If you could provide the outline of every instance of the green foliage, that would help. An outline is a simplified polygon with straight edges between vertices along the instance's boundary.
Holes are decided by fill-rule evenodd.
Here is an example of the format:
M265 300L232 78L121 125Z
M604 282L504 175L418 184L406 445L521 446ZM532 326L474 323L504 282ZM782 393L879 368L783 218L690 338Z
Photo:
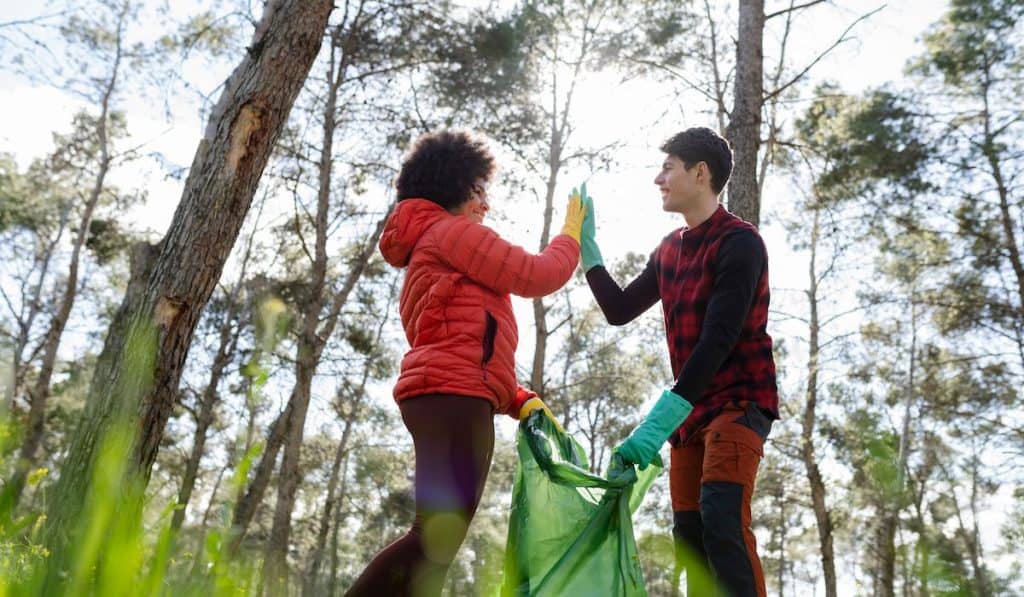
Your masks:
M798 137L815 155L824 158L824 170L814 183L818 194L826 202L865 198L875 193L884 193L889 200L913 201L917 195L932 189L925 169L931 156L931 147L910 99L888 90L876 90L861 98L842 95L833 84L824 84L817 89L816 99L805 114L796 124Z
M536 8L528 4L506 17L481 16L465 25L459 36L453 36L448 45L438 48L440 59L451 64L451 68L435 70L431 73L435 92L439 99L439 107L450 111L454 118L466 110L478 112L478 119L487 123L484 127L490 134L511 144L525 144L543 134L544 124L540 106L532 101L539 74L537 60L534 50L537 44L536 35L545 28L544 21ZM509 106L516 106L516 118L505 118Z
M160 37L157 43L164 51L171 52L176 51L185 56L197 52L212 58L227 57L236 52L241 44L240 29L233 20L211 8L190 16L184 22L176 23L176 32Z
M937 22L924 37L927 54L911 65L911 72L922 75L940 75L948 86L960 88L974 88L980 85L987 85L993 67L1017 60L1021 57L1021 51L1013 34L1020 20L1024 15L1024 6L1018 0L953 0L949 11Z
M83 509L72 521L69 543L60 546L60 558L49 553L43 543L41 534L44 517L33 511L15 519L9 508L0 513L0 594L37 595L94 595L99 596L185 594L196 595L234 595L251 593L255 586L256 564L229 559L223 540L228 527L210 533L203 557L193 569L206 571L193 578L171 582L168 575L176 539L170 525L173 502L164 507L156 521L148 526L144 520L146 500L143 481L132 466L136 430L122 409L103 435L89 470ZM134 324L127 333L124 368L117 382L121 402L150 385L156 351L156 332L151 326ZM13 453L13 428L6 416L0 423L0 461L6 461ZM236 471L233 486L236 492L242 488L249 465L260 449L257 445L243 458ZM29 484L37 483L47 472L40 470L30 476Z
M116 257L126 252L132 238L129 234L125 233L119 223L113 219L103 219L95 218L90 221L88 234L85 245L93 254L100 265L107 265Z

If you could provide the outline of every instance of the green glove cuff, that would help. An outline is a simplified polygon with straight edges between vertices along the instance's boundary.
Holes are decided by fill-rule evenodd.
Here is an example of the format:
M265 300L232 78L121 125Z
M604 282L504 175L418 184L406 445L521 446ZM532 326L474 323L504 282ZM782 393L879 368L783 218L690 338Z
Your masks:
M665 390L644 420L617 449L623 458L644 468L656 457L661 446L686 419L693 410L692 404L670 390Z
M581 240L581 263L584 271L588 271L594 267L604 265L603 259L595 239L593 237L585 236Z
M586 206L586 213L582 224L580 241L581 247L581 263L585 272L596 266L604 264L602 256L596 242L596 226L593 199L587 194L586 183L582 183L580 193L581 199Z
M689 401L669 390L665 390L640 426L650 425L652 431L659 434L659 446L681 425L693 410L693 406Z

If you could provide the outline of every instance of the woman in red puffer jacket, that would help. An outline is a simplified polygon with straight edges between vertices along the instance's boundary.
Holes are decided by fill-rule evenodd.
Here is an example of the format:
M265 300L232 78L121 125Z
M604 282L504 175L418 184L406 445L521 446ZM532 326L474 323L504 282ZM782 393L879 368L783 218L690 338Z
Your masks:
M403 359L394 395L414 443L416 516L412 528L373 559L346 595L440 595L446 572L466 533L481 496L491 460L494 438L493 415L500 412L519 419L537 407L552 415L537 395L517 385L513 361L518 335L509 294L535 298L555 292L567 282L578 263L580 230L585 210L577 195L570 199L563 231L538 255L507 242L482 222L490 208L486 189L494 170L494 159L482 140L462 131L441 131L419 137L404 162L396 184L399 202L389 218L380 241L380 251L391 265L407 268L400 299L400 314L410 348Z

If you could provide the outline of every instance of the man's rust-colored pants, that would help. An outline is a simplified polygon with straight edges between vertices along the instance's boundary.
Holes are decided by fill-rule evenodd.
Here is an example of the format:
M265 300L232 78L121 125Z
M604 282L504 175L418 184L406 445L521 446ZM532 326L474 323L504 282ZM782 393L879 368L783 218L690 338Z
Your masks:
M766 596L763 572L751 524L751 500L758 468L763 455L763 445L771 426L771 420L755 405L742 402L728 404L704 429L684 445L674 446L671 451L670 486L674 520L677 574L684 568L687 572L687 595L695 597L713 594L715 586L735 597Z

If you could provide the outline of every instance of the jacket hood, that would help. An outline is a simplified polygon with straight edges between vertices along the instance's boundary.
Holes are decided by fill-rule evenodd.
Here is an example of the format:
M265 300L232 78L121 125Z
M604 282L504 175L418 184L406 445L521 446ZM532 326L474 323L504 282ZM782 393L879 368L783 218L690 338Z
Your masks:
M398 202L387 221L379 242L379 248L386 261L396 267L405 267L408 263L413 249L423 234L433 225L442 219L452 216L442 206L425 199L406 199Z

